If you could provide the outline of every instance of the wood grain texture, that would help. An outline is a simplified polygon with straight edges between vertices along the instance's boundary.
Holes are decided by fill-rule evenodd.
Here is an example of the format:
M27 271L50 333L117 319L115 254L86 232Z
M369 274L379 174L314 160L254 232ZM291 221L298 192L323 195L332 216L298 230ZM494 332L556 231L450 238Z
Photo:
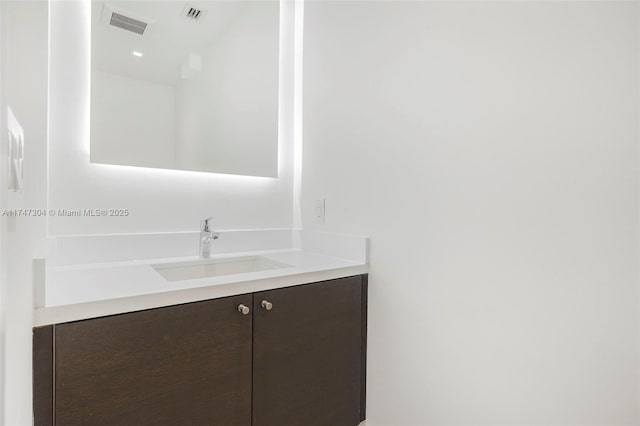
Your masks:
M275 290L254 294L253 399L253 426L354 426L360 423L362 340L362 298L361 277L357 276L313 284ZM267 300L273 304L273 309L269 311L261 307L261 300Z
M54 417L53 407L54 403L54 385L53 381L54 377L53 342L53 326L46 326L33 328L33 417L35 426L52 426Z
M92 425L126 426L163 425L206 425L247 426L251 425L251 358L252 322L251 315L241 315L237 309L239 304L252 305L252 294L219 299L63 324L55 326L56 396L55 405L57 426Z
M360 401L360 422L366 420L366 399L367 355L367 337L368 315L368 275L362 275L361 302L362 309L361 314L362 321L361 326L361 383L360 392L361 396Z

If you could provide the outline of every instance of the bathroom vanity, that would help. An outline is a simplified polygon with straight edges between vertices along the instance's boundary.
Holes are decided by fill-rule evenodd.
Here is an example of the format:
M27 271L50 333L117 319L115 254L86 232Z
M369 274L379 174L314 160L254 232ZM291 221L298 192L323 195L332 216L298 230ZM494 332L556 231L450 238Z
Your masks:
M46 254L34 261L33 362L33 407L35 425L183 426L355 426L364 419L367 277L366 238L322 235L298 230L216 231L207 219L198 232L99 235L103 233L156 229L183 229L181 224L165 223L180 214L190 218L222 203L230 227L244 216L260 215L249 226L286 226L301 222L289 216L298 203L292 184L296 177L294 147L287 142L286 127L293 118L292 98L297 26L302 15L291 2L147 2L98 0L87 2L56 2L50 6L51 96L55 118L51 140L57 148L45 204L57 214L47 216L47 229L55 230ZM91 225L78 210L64 210L66 199L73 205L98 203L102 208ZM213 177L170 174L174 170L221 174ZM67 133L79 125L87 131L70 138ZM78 188L79 198L66 198ZM132 181L119 179L131 172ZM167 219L156 220L167 209Z
M34 357L34 425L156 425L355 426L365 419L367 280L366 266L313 252L309 248L274 251L265 257L289 266L206 278L170 281L173 275L166 275L166 267L183 264L174 262L158 268L155 261L135 266L152 270L167 285L181 285L185 288L168 293L161 306L105 314L99 307L101 303L114 305L114 300L95 300L89 303L47 307L54 314L40 316L33 331ZM101 271L114 278L122 264L116 262L111 270L105 266L59 267L58 279L66 277L71 281L79 269L84 276ZM138 302L158 295L148 294L134 297ZM245 268L251 258L239 257ZM223 256L217 264L232 263ZM187 262L189 274L193 274L193 265ZM219 268L225 274L231 269Z

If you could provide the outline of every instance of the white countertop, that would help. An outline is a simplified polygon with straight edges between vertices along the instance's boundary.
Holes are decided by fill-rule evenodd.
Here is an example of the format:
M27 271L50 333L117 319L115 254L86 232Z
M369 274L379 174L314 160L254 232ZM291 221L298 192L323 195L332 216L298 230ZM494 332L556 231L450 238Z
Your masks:
M369 268L364 257L357 256L350 259L326 254L329 245L323 243L324 247L292 248L269 250L234 252L214 255L210 259L221 259L248 256L260 256L289 266L268 270L178 281L167 281L151 265L165 263L198 260L197 256L176 257L52 266L46 266L46 276L44 306L34 308L34 326L38 326L79 320L140 310L267 290L367 273ZM318 236L313 236L314 244Z

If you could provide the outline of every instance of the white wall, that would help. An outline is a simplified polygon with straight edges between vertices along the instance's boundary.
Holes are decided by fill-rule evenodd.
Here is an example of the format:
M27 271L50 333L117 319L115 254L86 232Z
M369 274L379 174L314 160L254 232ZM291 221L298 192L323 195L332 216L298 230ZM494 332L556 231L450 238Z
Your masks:
M368 425L638 425L638 313L638 5L632 2L355 2L308 2L305 7L303 213L304 228L371 235L368 410ZM313 223L313 200L326 197L326 226Z
M196 230L202 217L214 216L216 229L290 227L292 214L292 145L290 128L292 92L288 69L281 78L281 94L282 99L280 128L279 171L277 179L172 171L121 166L89 164L89 130L88 111L89 99L90 41L88 37L90 27L88 2L77 0L51 3L51 65L49 171L49 203L52 208L78 209L89 208L128 208L132 212L129 217L97 218L93 217L49 218L49 231L52 235L178 231ZM283 2L284 42L281 41L285 68L291 68L293 43L290 37L293 21L292 2Z
M92 86L91 91L91 148L90 153L91 161L104 164L116 164L166 168L174 168L175 161L176 113L176 95L174 86L141 80L93 69L91 73Z
M4 209L41 209L46 207L46 182L47 170L46 151L47 129L47 31L48 7L46 1L2 1L1 5L2 11L2 56L3 62L2 79L3 101L7 103L1 109L4 115L7 105L11 108L24 130L25 140L23 193L7 192L4 175L0 180ZM9 426L22 426L32 424L31 395L31 332L33 312L32 258L43 256L45 247L46 221L44 217L1 217L5 240L2 254L5 268L0 297L5 301L4 312L4 394L3 410L0 414L0 423ZM2 132L2 160L6 158L6 132Z
M7 230L5 221L0 221L0 413L4 413L4 403L5 398L4 393L5 347L6 325L6 301L4 297L6 293L6 289L8 284L6 270L7 265L6 260L6 238ZM4 31L5 27L3 20L4 13L2 4L0 4L0 158L7 158L8 153L7 144L3 138L7 138L7 126L4 87L4 46L2 40L5 39ZM6 167L4 162L0 161L0 188L4 188L7 183L7 178L5 174ZM6 208L6 193L0 190L0 209ZM4 422L3 416L0 416L0 425Z
M193 81L182 80L176 88L177 112L177 130L176 159L179 167L190 170L213 170L234 174L248 174L258 176L273 176L277 173L278 103L278 3L273 1L247 2L242 10L215 39L213 43L197 53L202 55L203 69Z

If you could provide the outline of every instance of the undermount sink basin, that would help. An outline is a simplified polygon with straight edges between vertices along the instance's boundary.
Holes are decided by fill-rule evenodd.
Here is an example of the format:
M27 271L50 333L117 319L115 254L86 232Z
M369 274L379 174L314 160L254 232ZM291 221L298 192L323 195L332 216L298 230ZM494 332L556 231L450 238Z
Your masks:
M281 263L259 256L250 256L248 257L218 259L205 259L193 261L167 263L151 265L153 269L161 275L168 281L178 281L219 276L262 271L289 267L289 265Z

